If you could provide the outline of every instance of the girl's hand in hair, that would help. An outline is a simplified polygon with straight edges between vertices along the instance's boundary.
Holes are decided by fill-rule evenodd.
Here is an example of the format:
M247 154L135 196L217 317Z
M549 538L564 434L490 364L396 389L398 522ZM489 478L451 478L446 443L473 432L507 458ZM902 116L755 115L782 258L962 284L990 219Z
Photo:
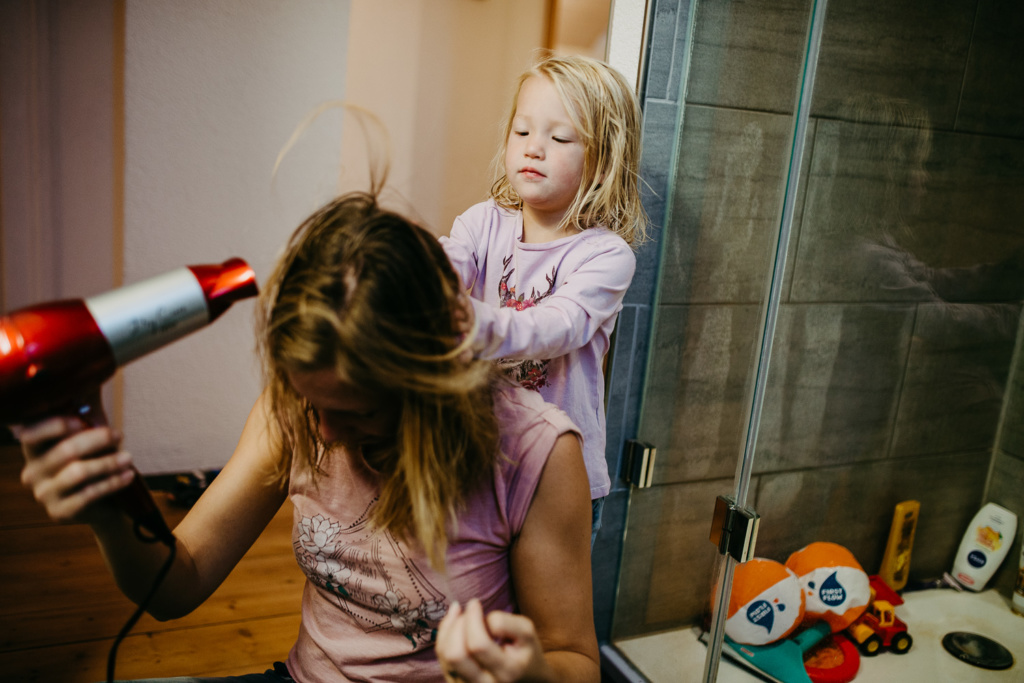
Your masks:
M495 610L485 616L480 602L473 598L463 610L457 602L453 604L439 626L437 635L436 652L447 682L465 681L475 683L509 683L522 680L553 680L553 673L547 665L533 622L527 617Z

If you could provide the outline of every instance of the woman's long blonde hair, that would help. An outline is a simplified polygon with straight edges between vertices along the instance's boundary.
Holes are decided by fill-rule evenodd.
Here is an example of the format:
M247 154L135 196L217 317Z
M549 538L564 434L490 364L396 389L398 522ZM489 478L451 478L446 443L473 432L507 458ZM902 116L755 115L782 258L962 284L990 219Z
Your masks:
M279 481L286 482L293 461L317 474L322 457L330 457L330 446L320 436L315 412L289 383L288 372L332 369L342 381L383 395L399 409L394 442L363 455L380 476L380 497L371 512L371 522L408 541L418 539L434 567L443 568L448 527L467 493L490 473L498 451L498 432L491 395L493 363L470 359L460 282L435 237L401 216L380 208L374 194L352 193L336 199L312 215L294 232L259 300L258 340L272 408L283 446Z
M616 233L634 248L646 241L648 219L641 200L639 171L641 151L641 111L633 89L619 72L604 62L581 56L555 56L544 59L521 75L516 86L511 108L504 127L504 135L494 162L496 177L490 192L498 205L513 210L522 209L522 201L505 174L505 156L521 88L530 77L545 77L552 82L584 146L583 181L561 225L579 230L601 225Z

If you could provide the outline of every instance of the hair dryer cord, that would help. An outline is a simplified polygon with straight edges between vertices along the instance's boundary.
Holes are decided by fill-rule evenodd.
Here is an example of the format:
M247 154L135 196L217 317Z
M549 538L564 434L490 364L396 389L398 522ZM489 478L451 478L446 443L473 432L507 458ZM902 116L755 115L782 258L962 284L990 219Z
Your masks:
M176 556L176 543L172 534L168 540L143 534L141 525L136 521L135 530L137 537L146 542L163 541L169 550L169 554L164 564L155 577L150 591L138 605L136 610L127 621L115 638L108 655L107 666L107 683L114 683L117 651L120 644L141 617L171 569Z

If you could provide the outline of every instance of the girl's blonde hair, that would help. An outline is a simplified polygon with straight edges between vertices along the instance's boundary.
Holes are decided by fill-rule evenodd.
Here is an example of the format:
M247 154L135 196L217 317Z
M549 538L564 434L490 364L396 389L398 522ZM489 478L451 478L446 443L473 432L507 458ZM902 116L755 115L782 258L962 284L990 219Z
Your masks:
M520 92L524 83L531 77L545 77L552 82L584 145L584 162L581 185L560 226L582 230L600 224L613 231L634 248L645 241L648 219L641 203L639 169L641 150L641 111L633 89L620 73L604 62L580 56L553 56L545 59L521 75L517 83L511 109L504 128L504 136L494 163L497 177L491 188L491 195L499 206L509 209L522 209L522 201L506 176L504 159Z
M380 477L380 498L371 511L370 521L406 540L418 539L434 567L443 569L448 525L466 495L490 473L498 451L498 429L491 396L493 363L471 359L460 282L435 237L399 215L379 208L374 194L352 193L334 200L307 219L292 236L259 300L258 340L274 421L283 447L278 482L285 484L293 461L317 475L323 458L330 457L332 446L320 437L316 412L292 386L287 373L333 370L341 381L381 394L399 412L394 441L363 455Z

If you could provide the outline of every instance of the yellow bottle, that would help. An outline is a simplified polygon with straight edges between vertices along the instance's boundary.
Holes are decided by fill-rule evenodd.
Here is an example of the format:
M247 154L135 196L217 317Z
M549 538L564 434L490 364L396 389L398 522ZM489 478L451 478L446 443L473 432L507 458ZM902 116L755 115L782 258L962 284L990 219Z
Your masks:
M909 571L911 553L920 507L919 501L909 500L898 503L895 508L887 544L879 572L882 579L895 591L901 590L907 583Z

